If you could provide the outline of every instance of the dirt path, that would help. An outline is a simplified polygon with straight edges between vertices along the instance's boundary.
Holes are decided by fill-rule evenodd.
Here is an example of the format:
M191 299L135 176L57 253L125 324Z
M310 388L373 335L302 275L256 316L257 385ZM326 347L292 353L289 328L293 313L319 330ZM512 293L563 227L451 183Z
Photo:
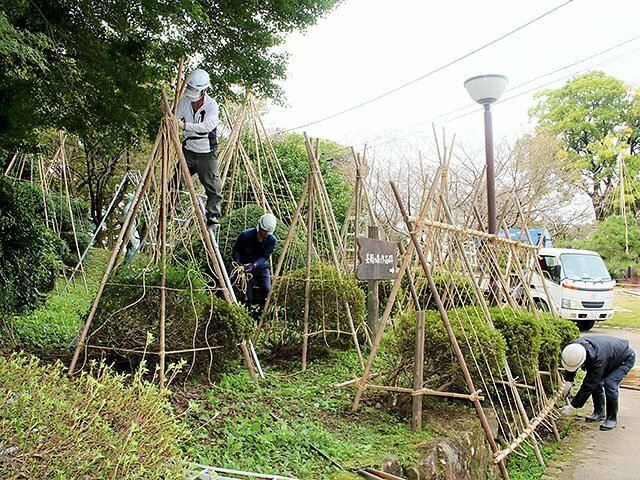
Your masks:
M575 419L576 424L569 435L563 442L574 442L566 456L548 467L545 477L563 480L640 480L640 453L636 444L640 438L640 392L620 388L620 403L617 428L608 432L599 431L599 423L589 425L581 418L592 413L592 405L590 400L582 411L579 418ZM640 331L635 331L610 328L595 328L587 334L603 334L628 339L632 348L640 353Z

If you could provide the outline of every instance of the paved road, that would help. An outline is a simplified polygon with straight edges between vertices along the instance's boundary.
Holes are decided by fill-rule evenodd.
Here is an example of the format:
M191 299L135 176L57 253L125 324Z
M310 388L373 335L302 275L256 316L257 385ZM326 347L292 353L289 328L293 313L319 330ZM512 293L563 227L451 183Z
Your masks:
M608 432L599 431L599 423L589 425L580 418L574 420L581 423L580 428L581 432L570 433L564 442L576 442L567 458L552 466L556 478L562 480L640 480L640 452L637 447L640 436L640 392L620 388L620 408L618 418L618 427ZM631 347L640 353L640 332L620 329L596 327L587 334L598 334L615 336L629 340ZM589 415L592 411L592 405L590 400L582 411L581 416Z

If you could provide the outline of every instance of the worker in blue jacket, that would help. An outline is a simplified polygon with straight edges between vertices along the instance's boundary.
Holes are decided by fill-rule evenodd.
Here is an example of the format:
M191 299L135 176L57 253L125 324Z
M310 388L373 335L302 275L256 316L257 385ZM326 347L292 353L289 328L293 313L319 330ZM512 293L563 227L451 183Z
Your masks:
M564 376L566 381L564 391L565 398L569 397L577 369L581 368L586 371L586 375L577 393L569 403L560 410L563 415L570 415L575 408L581 408L586 402L590 395L593 399L594 413L586 418L586 422L594 422L606 419L600 426L600 430L612 430L617 424L618 402L618 389L621 382L635 364L635 351L631 348L627 340L604 335L588 335L576 339L564 348L562 355L562 363L565 370ZM606 399L606 417L605 414L605 397Z
M257 227L244 230L238 236L233 246L232 259L236 266L243 266L248 279L247 283L246 302L248 306L257 305L263 308L271 287L271 279L269 259L273 252L277 243L277 239L274 235L277 223L276 217L272 214L266 214L260 217ZM260 294L258 298L254 298L253 286L260 288Z

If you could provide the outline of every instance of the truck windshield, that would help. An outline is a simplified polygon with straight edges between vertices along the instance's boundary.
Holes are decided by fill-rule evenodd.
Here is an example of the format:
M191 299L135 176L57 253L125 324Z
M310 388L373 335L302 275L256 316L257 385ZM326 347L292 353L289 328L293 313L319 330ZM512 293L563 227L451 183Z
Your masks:
M611 277L601 257L597 255L581 254L562 254L560 257L564 272L565 277L572 280L610 281Z

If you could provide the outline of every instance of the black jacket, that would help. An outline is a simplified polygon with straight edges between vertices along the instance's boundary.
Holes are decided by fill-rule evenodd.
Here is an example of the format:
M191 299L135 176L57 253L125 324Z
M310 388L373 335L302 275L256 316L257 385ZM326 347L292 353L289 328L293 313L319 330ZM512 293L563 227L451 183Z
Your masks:
M613 369L620 365L626 358L629 352L629 343L627 340L601 335L589 335L578 338L571 343L582 344L585 348L587 356L585 361L581 368L586 371L586 375L578 392L571 402L571 405L576 408L582 407L601 381L609 375ZM576 372L565 372L565 379L573 382Z
M277 243L276 237L271 234L267 235L261 243L258 239L257 232L257 228L251 228L243 231L239 234L233 246L232 255L232 259L236 262L242 264L253 263L255 267L254 274L264 274L269 268L269 259L274 250Z

